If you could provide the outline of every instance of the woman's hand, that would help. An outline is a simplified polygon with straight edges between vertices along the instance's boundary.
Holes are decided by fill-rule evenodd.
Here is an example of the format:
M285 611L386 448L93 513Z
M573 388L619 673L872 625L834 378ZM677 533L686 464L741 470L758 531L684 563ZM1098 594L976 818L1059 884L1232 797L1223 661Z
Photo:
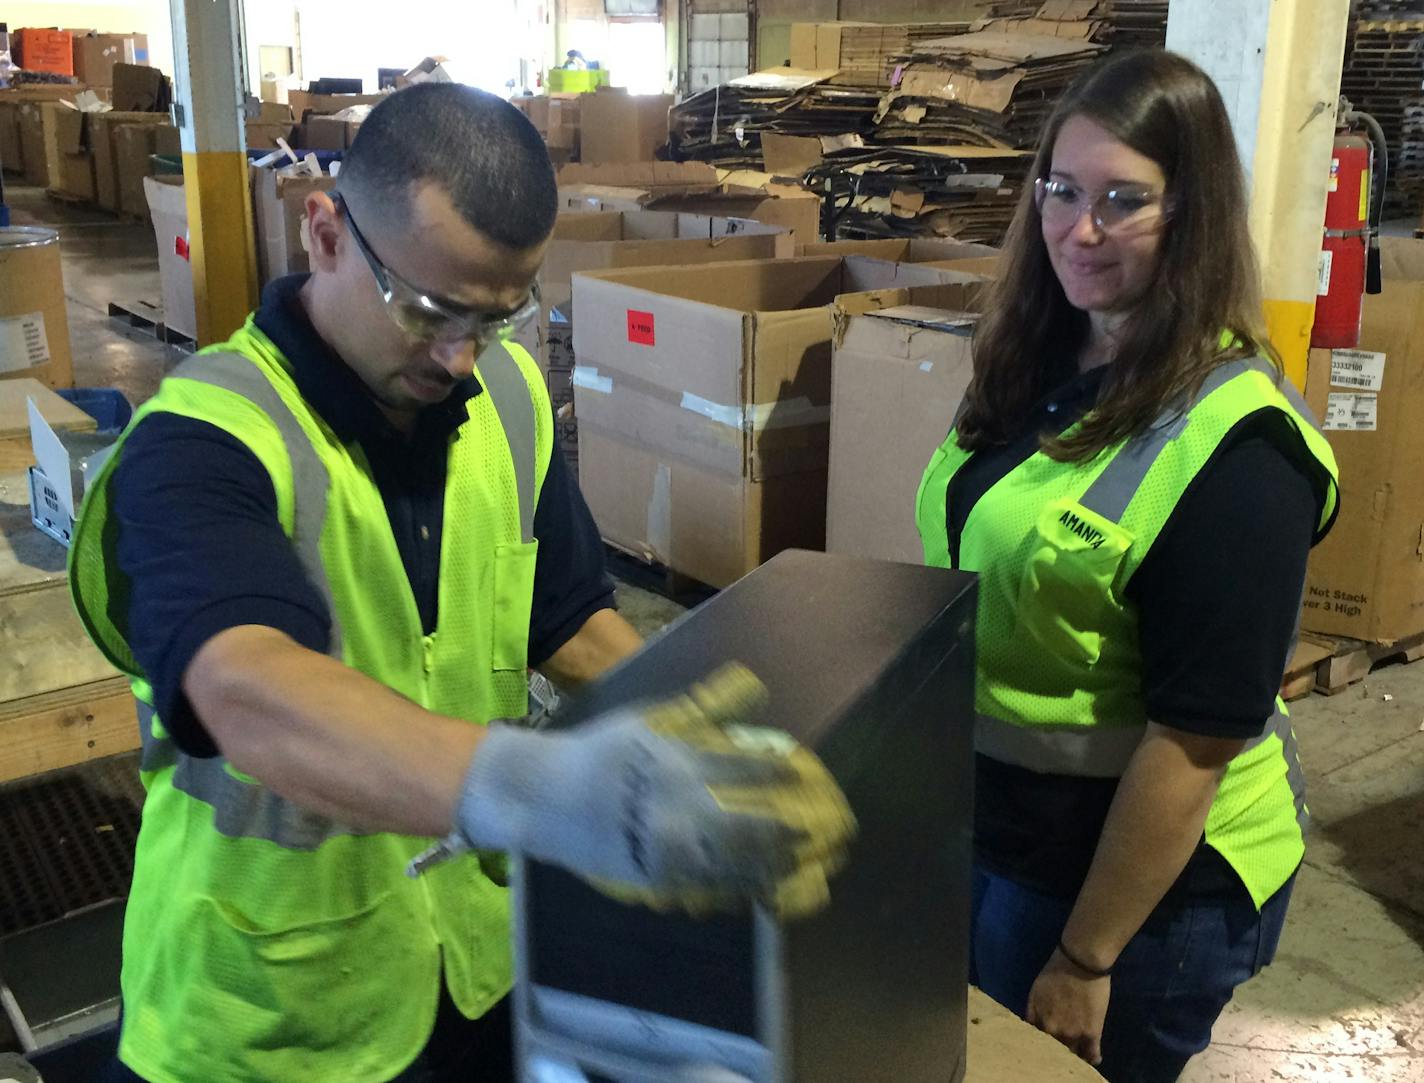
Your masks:
M1095 1066L1102 1062L1101 1039L1110 997L1111 977L1094 977L1079 969L1056 949L1032 987L1028 999L1026 1017L1028 1021L1072 1050L1082 1059Z

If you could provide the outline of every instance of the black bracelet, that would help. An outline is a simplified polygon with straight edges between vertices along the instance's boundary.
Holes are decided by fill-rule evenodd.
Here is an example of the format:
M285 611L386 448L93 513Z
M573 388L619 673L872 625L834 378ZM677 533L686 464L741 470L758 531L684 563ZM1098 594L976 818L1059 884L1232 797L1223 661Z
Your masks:
M1109 977L1113 969L1112 965L1102 970L1085 964L1066 947L1064 941L1061 936L1057 946L1060 954L1077 969L1095 978L1102 978Z

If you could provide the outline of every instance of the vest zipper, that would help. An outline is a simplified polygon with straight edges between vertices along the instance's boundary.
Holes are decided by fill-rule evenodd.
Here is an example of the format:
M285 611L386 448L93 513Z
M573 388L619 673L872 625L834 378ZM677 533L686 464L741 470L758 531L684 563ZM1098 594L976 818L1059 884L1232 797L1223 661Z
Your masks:
M424 635L422 638L422 662L424 674L428 677L432 672L433 668L435 643L433 635Z

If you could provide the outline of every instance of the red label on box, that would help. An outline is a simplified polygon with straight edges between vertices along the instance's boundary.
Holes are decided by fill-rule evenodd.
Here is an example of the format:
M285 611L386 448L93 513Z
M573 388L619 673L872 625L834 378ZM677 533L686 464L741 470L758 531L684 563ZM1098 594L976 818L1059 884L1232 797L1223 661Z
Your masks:
M655 346L655 330L653 313L629 309L627 313L627 336L630 343Z

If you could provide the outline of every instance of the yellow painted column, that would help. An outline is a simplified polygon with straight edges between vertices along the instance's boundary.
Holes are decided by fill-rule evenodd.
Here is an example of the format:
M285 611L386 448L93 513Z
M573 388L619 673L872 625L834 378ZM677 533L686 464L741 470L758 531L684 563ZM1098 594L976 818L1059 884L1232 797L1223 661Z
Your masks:
M1223 28L1221 0L1172 0L1167 46L1192 58L1217 80L1230 113L1250 185L1250 231L1260 261L1268 329L1292 381L1303 389L1315 303L1326 198L1350 0L1231 0L1231 28Z
M175 47L175 112L182 143L189 236L199 346L224 340L240 326L257 302L256 256L244 131L244 65L242 59L241 0L170 0Z

